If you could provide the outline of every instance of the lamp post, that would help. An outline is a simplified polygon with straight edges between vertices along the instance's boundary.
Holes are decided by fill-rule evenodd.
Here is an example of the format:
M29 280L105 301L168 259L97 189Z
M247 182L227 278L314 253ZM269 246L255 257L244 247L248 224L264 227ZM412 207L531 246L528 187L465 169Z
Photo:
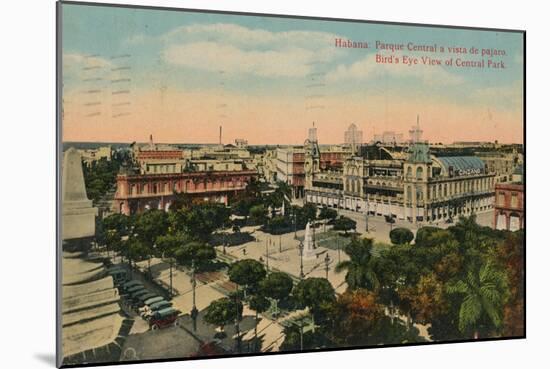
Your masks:
M329 268L330 258L328 252L327 252L325 258L324 257L325 266L326 278L328 281L328 276Z
M315 226L316 224L314 219L312 225L313 232L312 237L313 248L315 249L317 248L316 241L315 230Z
M222 239L223 253L225 256L226 252L226 239L225 226L225 222L222 227L223 235Z
M241 353L241 336L239 323L240 319L239 312L239 293L237 289L237 293L235 295L235 308L236 312L235 321L236 339L237 353Z
M169 272L169 284L170 282L169 292L170 300L173 296L173 259L174 258L170 257L170 261L169 266L170 267Z
M282 235L280 235L279 238L279 253L282 253Z
M336 235L337 248L338 258L338 263L342 262L341 261L340 254L340 250L339 237L340 236Z
M195 266L195 262L196 261L192 260L192 304L191 317L193 321L193 331L197 332L196 331L197 327L196 322L198 314L198 311L196 307L196 283Z
M269 272L269 254L268 241L270 242L271 240L267 238L266 239L266 247L265 251L266 261L266 268Z
M296 241L297 237L297 221L296 210L297 209L293 208L293 213L294 229L294 238Z
M367 208L365 216L366 224L366 232L369 232L369 222L368 224L369 218L369 203L368 194L367 197Z
M303 270L303 252L304 246L302 241L301 240L299 244L300 260L300 277L302 280L305 276Z

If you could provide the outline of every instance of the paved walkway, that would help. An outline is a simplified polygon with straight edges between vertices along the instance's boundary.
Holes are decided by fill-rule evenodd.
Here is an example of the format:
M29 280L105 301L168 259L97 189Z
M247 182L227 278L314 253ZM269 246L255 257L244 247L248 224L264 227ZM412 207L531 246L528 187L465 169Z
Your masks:
M291 275L296 279L300 279L300 263L299 240L294 240L294 232L281 235L271 235L257 230L249 229L252 233L256 240L238 246L226 247L226 256L235 260L246 259L252 259L260 261L270 270L282 271ZM341 293L345 291L346 287L344 280L346 272L338 273L334 271L336 264L340 261L349 260L348 256L341 250L339 251L319 246L316 250L316 258L310 259L303 258L303 271L306 278L311 277L318 277L325 278L327 274L326 269L325 258L328 253L329 257L328 270L328 279L337 292ZM297 238L302 239L304 235L304 231L302 230L297 232ZM217 246L217 252L223 256L223 247ZM318 232L322 232L322 227L318 227Z

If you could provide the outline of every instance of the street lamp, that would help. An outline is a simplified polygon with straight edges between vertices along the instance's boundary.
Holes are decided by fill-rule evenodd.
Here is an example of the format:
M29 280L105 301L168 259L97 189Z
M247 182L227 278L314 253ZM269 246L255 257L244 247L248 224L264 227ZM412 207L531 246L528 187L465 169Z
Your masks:
M340 249L339 238L337 234L336 236L337 249L338 255L338 263L342 262L341 261L340 256Z
M237 349L237 353L241 353L241 336L239 322L240 318L239 313L239 294L237 289L237 293L235 295L235 308L236 312L235 321L236 338L237 342L236 341Z
M198 311L196 305L196 285L195 266L195 262L196 261L192 260L192 281L191 279L192 285L192 304L191 317L193 321L193 331L196 332L197 326L196 327L196 322L198 314Z
M366 232L369 232L369 226L368 222L369 218L369 203L368 194L367 197L367 207L365 216L366 222Z
M170 267L169 272L169 277L170 287L169 292L170 300L173 296L173 259L174 258L170 257L170 261L169 266Z
M266 260L266 268L269 272L269 256L268 241L270 242L271 240L267 238L266 239L266 248L265 252Z
M282 235L280 235L279 240L279 253L282 253Z
M303 252L304 246L302 241L301 240L299 244L300 260L300 277L302 280L305 276L303 270Z
M297 221L296 210L297 209L293 208L293 213L294 229L294 238L296 241L297 237Z
M328 281L329 264L331 260L330 259L328 252L327 252L325 258L324 257L325 266L326 278Z

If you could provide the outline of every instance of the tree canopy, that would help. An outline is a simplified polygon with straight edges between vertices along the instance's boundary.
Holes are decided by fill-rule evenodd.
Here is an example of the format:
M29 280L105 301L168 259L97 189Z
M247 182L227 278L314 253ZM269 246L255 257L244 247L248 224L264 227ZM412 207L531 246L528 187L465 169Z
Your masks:
M242 317L243 306L242 303L226 297L217 300L213 300L207 308L203 318L206 323L224 328L223 327L228 324L236 320L240 320Z
M231 281L239 285L248 287L254 289L266 276L266 272L265 268L263 264L255 260L251 259L245 259L234 262L230 267L228 272L229 278Z
M414 239L414 234L407 228L395 228L390 231L389 237L390 236L391 243L396 245L398 244L402 244L409 243Z

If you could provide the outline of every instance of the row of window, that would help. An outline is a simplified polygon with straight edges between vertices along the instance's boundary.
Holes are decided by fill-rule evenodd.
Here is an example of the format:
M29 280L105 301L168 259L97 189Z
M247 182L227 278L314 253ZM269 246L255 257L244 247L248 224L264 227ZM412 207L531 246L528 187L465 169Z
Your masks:
M428 187L427 199L437 199L460 194L490 190L494 186L493 178L482 178L478 179L459 181L434 185ZM423 200L423 192L420 186L417 190L416 197L417 201ZM413 186L409 185L407 188L407 198L412 199Z
M518 193L514 192L510 192L510 207L514 208L518 208L519 206L519 202L518 197L519 199ZM497 195L497 205L501 206L505 206L506 204L506 193L502 191L499 191Z
M179 182L173 182L171 187L169 182L164 182L133 184L129 185L128 193L129 195L136 194L153 194L162 193L183 192L187 192L193 181L184 181L181 186ZM211 189L215 187L215 184L221 184L222 187L239 188L243 186L243 182L240 180L236 180L232 181L213 181L215 182L208 181L204 181L194 184L193 189L200 188L200 184L202 184L202 189Z

